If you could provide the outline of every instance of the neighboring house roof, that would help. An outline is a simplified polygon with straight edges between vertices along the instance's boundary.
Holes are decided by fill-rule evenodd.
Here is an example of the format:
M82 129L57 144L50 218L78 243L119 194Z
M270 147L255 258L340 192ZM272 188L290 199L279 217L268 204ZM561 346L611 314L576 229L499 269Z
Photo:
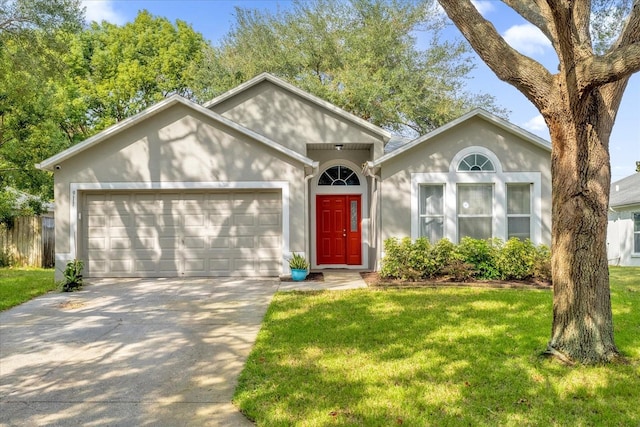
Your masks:
M92 147L129 128L177 104L181 104L198 112L226 126L294 159L307 166L318 167L318 162L307 157L245 127L179 95L172 95L137 114L124 120L81 142L35 165L37 169L53 171L56 165L74 156L79 153Z
M428 141L435 137L472 118L477 117L482 119L518 136L523 139L550 152L551 150L551 144L547 141L483 109L477 108L444 125L425 135L417 138L412 141L399 146L398 148L388 153L376 160L367 162L367 166L370 168L378 167L385 162L409 150L418 145Z
M268 73L263 73L203 104L204 108L211 108L220 103L241 93L262 82L267 81L308 101L334 113L343 118L372 132L382 138L385 143L393 136L389 132L322 99L298 88Z
M640 204L640 173L636 173L634 174L615 182L611 184L609 205L612 207L616 207Z
M385 144L384 150L385 154L394 151L399 148L407 144L413 140L399 135L393 135L386 145Z

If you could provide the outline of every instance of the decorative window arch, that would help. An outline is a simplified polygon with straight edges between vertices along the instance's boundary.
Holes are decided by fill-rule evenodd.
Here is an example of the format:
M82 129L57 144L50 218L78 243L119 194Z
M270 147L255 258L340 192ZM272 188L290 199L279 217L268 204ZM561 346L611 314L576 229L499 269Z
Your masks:
M355 172L347 166L337 165L327 168L320 176L318 182L318 186L360 186L360 180Z
M466 156L458 163L457 170L459 172L495 172L495 167L492 161L486 156L482 154L477 153L473 153Z

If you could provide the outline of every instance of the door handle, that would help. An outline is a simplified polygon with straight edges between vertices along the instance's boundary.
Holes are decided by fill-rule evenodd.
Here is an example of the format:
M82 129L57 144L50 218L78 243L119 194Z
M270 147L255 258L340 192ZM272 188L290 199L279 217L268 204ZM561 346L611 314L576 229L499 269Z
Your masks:
M343 237L346 237L346 229L343 229Z

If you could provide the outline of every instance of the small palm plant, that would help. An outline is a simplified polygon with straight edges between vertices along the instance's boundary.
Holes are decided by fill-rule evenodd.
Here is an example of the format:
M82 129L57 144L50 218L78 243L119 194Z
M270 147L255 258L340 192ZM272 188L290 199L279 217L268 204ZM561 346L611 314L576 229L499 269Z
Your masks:
M289 266L291 270L306 270L309 268L309 264L304 256L293 252L292 257L289 262Z

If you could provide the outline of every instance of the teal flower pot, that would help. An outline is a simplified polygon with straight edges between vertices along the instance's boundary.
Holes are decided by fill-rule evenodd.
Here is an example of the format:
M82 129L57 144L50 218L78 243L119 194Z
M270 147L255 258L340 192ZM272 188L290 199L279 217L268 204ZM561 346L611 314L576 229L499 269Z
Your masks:
M306 277L308 274L308 270L304 269L292 269L291 272L291 276L293 281L303 281Z

